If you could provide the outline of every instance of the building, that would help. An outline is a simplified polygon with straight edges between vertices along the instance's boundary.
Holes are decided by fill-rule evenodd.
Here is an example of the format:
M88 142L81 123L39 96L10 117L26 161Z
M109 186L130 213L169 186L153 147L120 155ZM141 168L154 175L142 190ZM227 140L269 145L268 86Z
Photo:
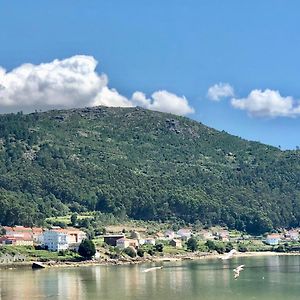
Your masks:
M17 225L13 227L5 226L3 227L6 233L6 235L14 236L15 234L19 235L26 234L32 234L32 228L28 227L26 227Z
M209 231L204 230L200 232L199 235L201 239L206 240L214 240L215 238L212 232L210 231Z
M133 239L121 238L116 241L116 246L121 249L124 249L128 247L133 247L135 250L138 246L138 241Z
M178 248L182 248L182 244L181 240L177 239L173 239L168 243L173 247Z
M109 245L112 246L117 246L117 240L123 238L125 238L125 235L123 234L115 234L113 235L104 235L104 242Z
M218 232L219 241L220 240L224 242L229 242L229 232L226 230L225 230Z
M68 240L70 244L80 244L85 238L86 240L86 233L76 228L66 228L68 229L63 229L62 231L68 234Z
M298 231L294 230L289 230L285 235L286 239L293 241L298 241L299 239L299 235Z
M190 229L181 228L183 229L178 230L177 234L181 239L186 240L190 238L192 234L192 233Z
M7 236L9 236L19 238L25 238L23 239L27 241L32 240L36 243L41 243L41 241L43 233L43 229L39 227L33 227L15 226L13 227L5 226L3 227Z
M164 234L161 232L157 232L156 234L155 232L155 237L160 240L164 240L165 238Z
M43 231L43 229L38 227L32 227L32 237L34 242L40 244L42 243Z
M0 244L5 245L26 246L33 246L33 241L31 237L29 236L19 236L5 235L1 237L0 238Z
M280 235L278 234L269 234L266 238L265 243L269 245L278 245L281 239Z
M60 230L47 230L49 231L45 231L43 235L43 244L51 251L59 251L66 250L69 248L68 237L67 233L59 231Z
M43 233L43 238L42 238L44 246L48 247L48 250L53 251L58 251L70 249L77 250L79 246L80 243L86 238L86 234L82 231L78 229L74 228L60 229L62 228L54 228Z
M144 244L147 245L155 245L156 241L154 238L146 238Z
M165 230L164 236L165 238L170 240L175 238L175 232L171 230L167 230L166 232Z

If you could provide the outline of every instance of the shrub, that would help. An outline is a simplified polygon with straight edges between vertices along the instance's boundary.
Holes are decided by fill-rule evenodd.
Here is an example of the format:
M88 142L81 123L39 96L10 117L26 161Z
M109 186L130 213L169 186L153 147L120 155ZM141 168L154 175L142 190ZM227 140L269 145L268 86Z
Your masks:
M136 257L137 254L135 249L132 247L128 247L124 249L124 253L133 258Z
M234 248L231 242L228 242L225 246L225 252L229 252L234 249Z
M224 245L220 244L216 244L215 246L215 250L220 254L224 254L225 253L225 249Z
M193 237L192 237L188 239L187 244L187 249L193 252L198 250L198 244L197 240Z
M208 249L212 251L215 250L216 250L216 246L214 242L210 240L206 240L208 241L205 243L205 247L206 245Z
M137 255L140 257L144 257L144 252L146 252L142 249L140 247L137 251Z
M158 252L163 252L163 249L164 247L162 243L157 244L155 246L155 250Z
M156 252L152 249L149 249L148 252L149 255L153 256L155 253Z
M238 247L238 251L241 252L247 252L248 251L247 247L243 244L239 244Z
M285 245L280 245L274 250L277 252L286 252L286 249Z
M92 240L84 239L79 246L78 253L83 257L86 259L90 259L96 252L95 245Z

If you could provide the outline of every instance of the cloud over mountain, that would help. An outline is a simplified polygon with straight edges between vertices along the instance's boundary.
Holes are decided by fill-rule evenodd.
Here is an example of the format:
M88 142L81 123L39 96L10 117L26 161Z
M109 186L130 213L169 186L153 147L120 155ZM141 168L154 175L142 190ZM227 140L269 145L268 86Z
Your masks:
M215 101L219 101L223 98L229 97L233 97L234 95L234 91L233 87L230 84L221 82L212 86L208 89L207 96L210 100Z
M249 115L256 117L294 117L300 115L300 106L294 98L290 96L284 97L280 95L279 91L267 89L263 91L256 89L252 90L246 98L234 99L236 98L231 99L231 103L233 107L238 109L247 111Z
M172 113L180 115L185 115L194 112L193 108L189 104L185 97L180 97L172 93L165 91L158 91L153 93L149 100L142 92L135 92L130 99L118 93L116 89L108 87L108 77L104 74L100 74L96 72L97 62L93 56L77 55L66 59L60 60L56 59L51 62L37 65L29 64L24 64L8 72L0 66L0 111L15 111L19 110L32 111L36 109L65 108L91 106L99 105L127 107L139 105L149 109Z

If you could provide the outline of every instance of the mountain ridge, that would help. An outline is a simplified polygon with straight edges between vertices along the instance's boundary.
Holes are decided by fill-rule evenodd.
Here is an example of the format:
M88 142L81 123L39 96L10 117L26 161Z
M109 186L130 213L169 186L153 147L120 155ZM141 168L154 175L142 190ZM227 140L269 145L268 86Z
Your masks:
M254 233L261 233L276 227L285 227L298 226L300 218L300 151L282 151L275 147L245 140L211 128L189 118L138 108L115 108L99 107L37 112L25 115L21 113L0 115L0 208L3 212L0 218L0 224L14 224L20 220L25 224L32 224L40 222L46 217L73 211L98 210L140 219L169 220L181 220L192 223L198 221L207 226L218 224Z

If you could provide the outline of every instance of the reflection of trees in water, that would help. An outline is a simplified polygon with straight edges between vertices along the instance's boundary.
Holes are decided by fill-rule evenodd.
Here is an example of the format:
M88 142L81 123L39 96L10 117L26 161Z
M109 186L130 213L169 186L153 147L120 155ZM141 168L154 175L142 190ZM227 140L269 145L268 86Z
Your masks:
M37 299L80 300L91 300L95 299L116 300L165 299L163 300L228 299L235 300L239 299L252 300L254 296L258 299L284 299L299 299L292 296L298 296L300 277L299 273L300 257L282 257L271 256L273 257L235 259L224 262L220 260L186 262L164 263L163 269L147 273L142 272L145 268L157 266L157 264L124 266L101 266L59 269L47 269L34 271L28 270L4 270L0 272L0 300L23 299ZM233 279L233 268L242 263L245 264L245 270L238 280Z

